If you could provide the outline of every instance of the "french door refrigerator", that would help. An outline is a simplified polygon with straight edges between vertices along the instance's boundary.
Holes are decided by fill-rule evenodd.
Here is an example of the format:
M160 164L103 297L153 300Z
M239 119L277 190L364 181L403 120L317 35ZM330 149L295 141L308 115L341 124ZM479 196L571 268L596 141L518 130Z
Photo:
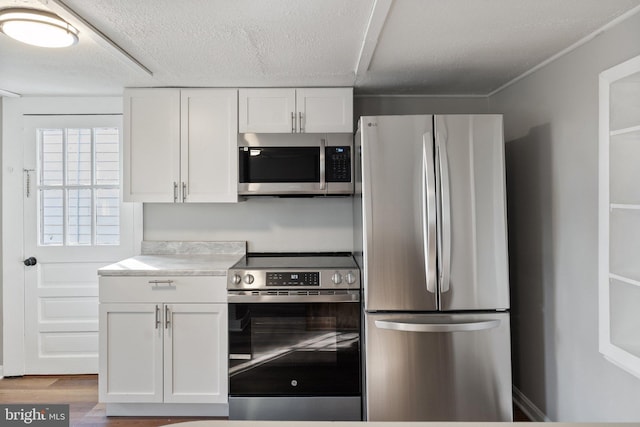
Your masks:
M364 367L364 419L372 421L512 421L509 299L505 202L504 149L501 115L417 115L361 117L356 135L356 193L354 199L355 253L362 271L363 289Z

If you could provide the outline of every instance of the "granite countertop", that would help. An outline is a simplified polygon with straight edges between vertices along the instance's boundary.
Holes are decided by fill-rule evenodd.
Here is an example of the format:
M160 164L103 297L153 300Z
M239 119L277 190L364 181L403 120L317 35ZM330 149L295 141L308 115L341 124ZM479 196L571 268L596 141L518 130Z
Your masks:
M227 270L244 256L246 252L246 242L142 242L142 255L131 257L98 269L98 275L103 276L203 276L223 276L227 274Z

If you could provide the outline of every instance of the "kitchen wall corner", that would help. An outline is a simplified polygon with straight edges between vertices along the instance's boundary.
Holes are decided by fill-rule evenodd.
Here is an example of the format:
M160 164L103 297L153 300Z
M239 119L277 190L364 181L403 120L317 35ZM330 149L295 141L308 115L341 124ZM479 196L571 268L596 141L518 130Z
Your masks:
M640 413L637 398L640 394L640 380L608 362L598 351L598 88L599 73L640 54L640 14L636 14L489 98L490 110L505 115L507 186L512 302L514 386L550 419L556 422L620 422L639 421Z

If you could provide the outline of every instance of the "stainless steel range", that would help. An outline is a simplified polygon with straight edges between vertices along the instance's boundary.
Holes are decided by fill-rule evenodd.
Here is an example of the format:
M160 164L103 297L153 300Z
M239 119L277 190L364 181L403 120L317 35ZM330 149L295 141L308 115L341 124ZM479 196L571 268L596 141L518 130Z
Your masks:
M361 420L360 317L360 272L351 254L249 254L228 271L229 334L229 418L249 420L317 420L344 421Z

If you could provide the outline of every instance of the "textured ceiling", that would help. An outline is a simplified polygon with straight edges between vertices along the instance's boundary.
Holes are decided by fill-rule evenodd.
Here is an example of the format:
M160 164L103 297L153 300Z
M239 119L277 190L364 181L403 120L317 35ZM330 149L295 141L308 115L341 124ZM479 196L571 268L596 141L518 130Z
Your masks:
M30 7L53 10L81 29L80 42L72 48L52 50L26 46L0 34L0 89L24 95L120 95L123 87L140 86L240 87L255 86L355 86L357 93L474 94L487 94L580 40L640 4L638 0L180 0L0 0L0 7ZM151 71L152 76L137 67L116 49L86 27L88 22Z

